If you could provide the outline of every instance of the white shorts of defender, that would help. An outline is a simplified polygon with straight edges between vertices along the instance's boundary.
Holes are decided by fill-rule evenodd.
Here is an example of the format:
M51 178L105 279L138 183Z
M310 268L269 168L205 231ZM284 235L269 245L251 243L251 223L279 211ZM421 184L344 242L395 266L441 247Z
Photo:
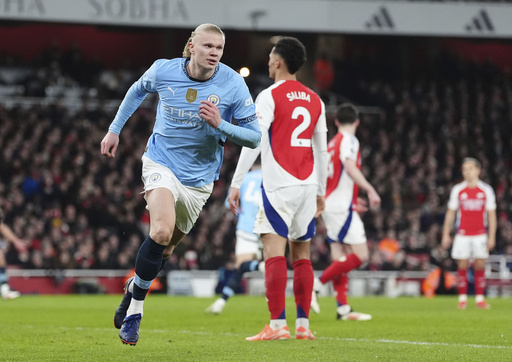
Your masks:
M310 232L312 222L314 232L314 218L317 208L316 200L317 194L317 185L296 185L294 186L285 187L272 191L262 190L263 206L259 208L254 228L254 233L261 234L271 233L280 235L291 240L304 241L309 241L314 234L308 237L302 238ZM265 201L265 196L268 201Z
M329 239L343 243L352 245L357 244L362 244L367 242L364 225L358 213L354 211L350 212L341 213L335 213L323 212L322 217L327 231L327 235Z
M469 236L456 234L454 238L451 255L453 259L458 260L481 259L487 259L489 256L487 245L487 234L475 235Z

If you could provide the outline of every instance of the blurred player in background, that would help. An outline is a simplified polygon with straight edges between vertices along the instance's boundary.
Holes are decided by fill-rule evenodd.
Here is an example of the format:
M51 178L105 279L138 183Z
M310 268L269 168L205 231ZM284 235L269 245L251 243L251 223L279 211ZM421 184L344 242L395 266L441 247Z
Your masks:
M119 135L125 123L142 102L148 93L158 93L159 100L155 124L142 159L143 163L142 177L144 184L144 195L150 215L150 228L149 235L139 249L135 264L135 277L125 283L125 294L122 302L115 314L114 325L120 329L119 336L123 343L135 345L138 340L144 300L151 284L174 249L193 226L212 191L214 181L218 179L224 152L223 144L227 138L240 145L254 148L259 145L261 138L253 101L243 78L236 72L220 62L224 50L225 36L222 30L214 24L202 24L193 31L185 46L182 58L158 60L131 86L121 104L115 118L101 143L101 153L108 157L115 157L119 142ZM233 118L237 125L231 124Z
M240 188L240 196L238 212L238 217L236 229L236 242L235 251L236 259L235 266L236 270L234 274L227 282L222 290L221 297L206 309L206 313L220 314L229 298L234 295L236 290L240 287L243 275L247 272L258 270L263 271L265 263L260 261L261 257L261 240L259 235L253 232L256 217L261 200L261 187L262 181L261 168L259 163L255 163L251 170L245 177ZM225 206L229 207L228 199Z
M20 296L19 292L11 289L8 283L8 278L6 270L7 265L5 256L4 251L4 246L0 244L0 294L3 299L14 299ZM10 227L3 223L4 214L0 207L0 241L3 245L3 239L7 242L11 242L18 251L23 252L27 250L27 246L23 240L18 238L11 229Z
M347 301L348 283L348 275L350 271L356 269L368 260L368 248L364 226L359 214L367 211L367 205L365 201L358 197L359 188L363 189L368 197L370 208L374 209L380 206L381 199L373 187L367 180L361 171L361 156L359 142L355 134L360 122L358 109L352 104L345 103L338 106L335 122L338 132L328 143L328 156L329 156L325 211L322 216L326 227L332 262L315 282L315 292L313 296L312 307L313 311L320 313L317 295L321 285L332 281L337 301L337 318L343 320L370 320L372 315L353 312Z
M229 200L231 210L236 214L239 206L241 184L245 175L261 151L263 185L262 194L263 206L259 210L253 231L260 234L264 247L266 296L270 313L270 323L256 336L245 338L250 341L290 339L285 312L285 291L288 278L286 248L288 241L294 273L293 286L297 312L295 339L316 339L309 328L309 314L314 276L310 258L310 240L315 231L315 217L323 211L327 168L325 107L319 96L297 80L296 73L306 61L306 49L300 41L291 37L282 37L275 45L270 53L268 65L270 78L274 80L274 84L260 93L255 103L262 135L261 147L254 150L243 147L231 185Z
M480 180L481 166L480 162L474 158L468 157L463 160L462 167L463 182L454 185L451 191L442 232L442 244L447 250L451 244L450 233L454 224L455 217L457 214L457 226L452 248L451 255L457 262L457 271L458 275L457 286L459 298L458 309L466 309L467 303L467 286L468 282L467 273L471 260L473 260L474 273L475 295L476 307L483 309L490 309L490 305L486 303L484 296L486 284L485 273L485 262L495 245L495 238L497 226L496 205L495 194L491 186Z

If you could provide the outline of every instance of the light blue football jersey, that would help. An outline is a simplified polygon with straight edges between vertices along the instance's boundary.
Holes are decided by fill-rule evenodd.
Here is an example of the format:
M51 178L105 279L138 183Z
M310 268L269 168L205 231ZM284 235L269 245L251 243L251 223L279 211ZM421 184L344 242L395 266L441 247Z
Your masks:
M152 134L147 143L146 154L150 159L169 168L184 185L197 187L207 185L218 179L224 152L223 146L227 136L236 143L254 148L259 145L261 137L252 98L243 78L234 70L223 64L219 63L212 77L204 82L190 78L185 67L190 59L184 58L157 60L128 91L109 130L118 135L128 119L138 107L148 93L159 93L159 98L156 119ZM199 115L200 100L210 100L218 107L223 121L217 130L210 126ZM233 119L239 126L230 123Z
M240 209L238 214L237 229L252 234L257 213L259 208L261 197L262 174L260 168L247 173L240 187ZM230 207L229 206L226 199L226 207Z

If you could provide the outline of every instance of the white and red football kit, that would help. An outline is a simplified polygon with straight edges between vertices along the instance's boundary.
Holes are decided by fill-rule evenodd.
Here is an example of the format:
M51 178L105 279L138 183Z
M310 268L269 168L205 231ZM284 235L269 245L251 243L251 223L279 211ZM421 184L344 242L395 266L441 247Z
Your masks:
M358 213L353 211L353 206L357 200L359 189L347 172L344 167L344 162L348 159L352 159L361 170L361 157L359 143L358 139L353 135L346 132L339 132L328 142L328 174L326 192L326 206L325 211L322 217L326 226L329 242L337 241L349 244L358 244L366 242L366 237L363 224Z
M259 122L262 133L261 145L256 151L243 147L231 186L239 189L242 180L261 150L263 185L263 206L258 215L255 226L255 233L274 233L295 240L308 240L314 235L314 217L316 210L316 196L325 194L327 166L326 153L326 135L327 131L324 104L316 93L298 81L289 80L277 82L260 93L255 102Z
M457 211L457 230L452 249L452 258L465 260L471 258L484 259L488 257L487 240L487 211L496 210L496 205L495 194L491 186L479 180L476 187L469 187L465 181L455 185L451 190L450 197L448 204L449 209Z

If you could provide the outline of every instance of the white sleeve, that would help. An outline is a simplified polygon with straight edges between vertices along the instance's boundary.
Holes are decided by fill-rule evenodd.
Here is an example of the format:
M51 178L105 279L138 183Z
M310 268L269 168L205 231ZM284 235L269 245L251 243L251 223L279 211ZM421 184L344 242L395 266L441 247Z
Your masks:
M312 147L315 167L317 171L318 185L317 195L321 196L325 196L327 179L328 168L327 139L327 127L325 113L325 106L323 102L321 102L321 113L315 128L312 140Z
M327 175L328 156L327 151L327 132L318 132L313 134L312 141L312 145L314 160L315 167L317 171L318 183L318 188L317 195L321 196L325 196L326 191Z
M343 164L346 159L350 159L357 162L358 154L360 145L358 139L354 136L350 135L350 137L343 137L343 138L340 144L340 159Z
M486 210L495 210L497 206L496 203L496 199L494 191L491 186L488 185L484 190L485 190L486 196Z
M268 130L273 120L274 109L275 105L269 90L265 88L257 97L255 103L257 116L262 136L262 141L258 147L251 149L244 147L242 148L234 175L230 187L239 189L240 188L244 178L254 163L261 151L261 145L263 142L263 137L268 137Z
M452 189L450 195L450 197L448 203L448 209L454 210L458 210L459 206L459 198L458 200L459 189L458 185L455 185Z
M270 127L274 119L275 102L273 100L271 91L267 88L260 93L257 97L255 103L256 113L260 127L260 129L264 128L268 130Z
M259 146L253 149L247 147L243 147L241 151L237 165L232 180L231 184L231 188L235 188L240 189L240 188L245 177L254 163L261 151L261 143ZM266 135L267 131L263 134Z

